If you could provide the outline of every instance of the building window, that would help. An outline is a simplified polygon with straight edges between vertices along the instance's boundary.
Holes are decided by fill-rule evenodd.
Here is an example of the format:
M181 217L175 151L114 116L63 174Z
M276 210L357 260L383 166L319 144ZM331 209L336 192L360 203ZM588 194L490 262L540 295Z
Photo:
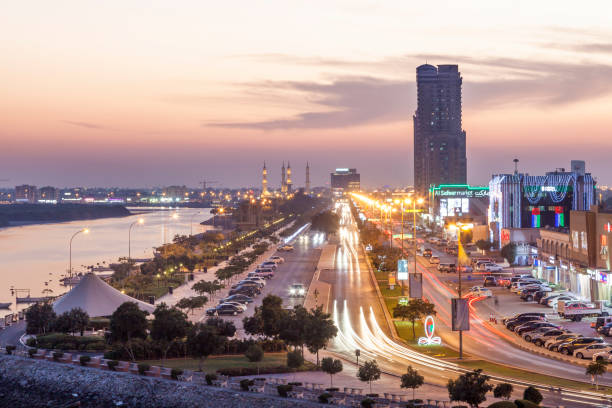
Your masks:
M585 230L580 232L581 238L581 249L583 253L588 253L588 242Z
M572 231L572 244L574 249L577 250L579 249L579 232L577 231Z

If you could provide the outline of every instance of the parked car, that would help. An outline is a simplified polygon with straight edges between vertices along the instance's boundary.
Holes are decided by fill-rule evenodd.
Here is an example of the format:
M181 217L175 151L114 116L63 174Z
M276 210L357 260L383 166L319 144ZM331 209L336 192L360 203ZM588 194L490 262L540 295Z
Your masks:
M248 277L261 277L266 279L270 279L275 276L273 272L260 272L252 271L254 272L249 272Z
M443 272L455 272L456 270L456 265L453 263L440 263L437 268L438 271Z
M306 294L306 290L303 284L291 284L289 288L289 296L292 297L304 297Z
M266 284L265 278L262 277L252 276L244 279L240 282L254 282L259 284L262 289Z
M244 304L252 303L254 300L253 298L245 295L239 294L230 296L223 298L220 302L220 303L229 302L238 302Z
M274 274L274 269L270 268L265 268L257 267L254 272L259 273L268 273Z
M548 305L551 300L564 294L565 293L553 292L551 293L550 293L546 296L542 297L539 303L544 305Z
M547 305L554 308L558 306L558 302L561 301L567 302L570 301L576 301L578 300L575 296L571 295L563 295L554 298L549 301Z
M560 335L564 333L563 329L559 328L544 327L540 327L532 331L524 332L522 335L523 339L529 342L533 342L535 338L539 338L545 334L550 336L555 335Z
M612 316L604 316L602 317L597 317L594 323L592 323L591 327L595 329L596 331L600 332L600 329L605 326L609 324L612 324Z
M559 344L556 349L562 354L567 355L572 355L576 349L582 348L592 344L600 343L604 343L604 339L596 337L584 337L575 339L565 343Z
M235 305L231 304L222 304L217 306L206 311L206 315L212 316L225 315L233 315L235 316L244 311L243 309Z
M239 294L245 295L249 297L254 297L260 293L261 293L261 290L256 286L244 286L241 285L237 287L230 289L230 290L228 294L231 296Z
M532 321L546 321L546 319L542 317L538 316L534 316L526 315L528 316L524 316L510 320L506 324L507 329L511 331L514 331L516 327L520 326L522 324Z
M294 247L291 245L286 244L278 248L279 251L289 252L294 250Z
M272 261L266 261L264 262L257 267L260 268L270 268L274 270L276 270L277 266L276 262Z
M531 342L538 346L543 346L546 341L553 338L568 333L562 329L551 329L543 332L537 333L528 333L523 337L527 340L525 336L529 336Z
M473 268L471 266L467 265L462 265L455 269L460 270L461 270L461 272L467 273L471 273L473 272Z
M546 316L546 314L541 312L524 312L526 313L522 313L514 315L514 316L502 319L502 323L506 324L508 322L514 319L516 319L522 317L529 316L540 317L544 319Z
M597 332L605 336L612 336L612 323L609 323L604 326L602 326L597 329Z
M542 287L542 288L534 293L534 299L532 299L538 303L539 303L542 298L546 296L550 293L552 289L549 287Z
M574 356L579 359L592 359L595 354L605 352L611 353L612 349L612 345L604 343L599 343L597 344L593 344L585 347L574 349Z
M542 292L542 286L537 286L539 287L530 288L522 290L521 294L520 296L522 300L529 302L535 300L535 294L539 292Z
M432 264L439 264L440 262L440 258L437 256L433 256L429 257L429 263Z
M238 302L230 301L221 301L220 300L219 305L225 304L234 305L240 308L244 311L246 311L247 307L246 305Z
M497 286L497 280L495 277L491 276L486 276L484 280L483 285L485 287L489 287L489 286L493 287Z
M607 350L605 351L601 351L593 354L592 359L594 361L600 361L604 360L605 361L612 362L612 350Z
M493 263L489 263L483 265L485 266L480 269L486 272L498 272L503 271L503 267L500 265Z
M488 297L492 297L492 291L483 287L477 286L475 286L470 289L469 295L473 297L481 297L483 296Z
M580 334L574 333L567 333L549 339L544 342L544 347L551 351L556 351L558 345L577 338L584 337Z
M272 256L268 259L272 261L273 261L278 264L284 263L284 258L283 258L279 256Z
M528 322L516 327L515 330L516 333L521 336L525 333L529 332L542 327L555 328L560 328L560 326L554 324L549 322L535 322L531 321L533 322Z

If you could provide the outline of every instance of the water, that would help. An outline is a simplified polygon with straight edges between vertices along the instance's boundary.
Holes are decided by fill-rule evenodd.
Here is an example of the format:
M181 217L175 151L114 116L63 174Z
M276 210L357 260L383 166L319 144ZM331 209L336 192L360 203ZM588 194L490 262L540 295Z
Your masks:
M75 273L86 271L85 266L117 262L119 257L128 257L128 232L130 224L140 218L144 218L144 223L134 225L131 232L131 258L151 258L154 248L171 241L176 234L188 235L192 225L194 234L207 229L199 223L212 217L209 209L195 209L185 208L166 210L150 210L139 208L131 208L132 212L143 212L129 217L77 221L21 226L0 229L0 302L12 302L11 311L17 310L14 297L9 288L29 289L32 297L43 296L43 290L51 290L51 295L58 295L67 291L67 287L61 285L59 279L69 270L69 242L72 235L83 228L89 228L89 233L79 233L72 241L72 266ZM0 317L11 312L7 310L0 310ZM19 305L20 310L28 305ZM27 296L23 292L18 296Z

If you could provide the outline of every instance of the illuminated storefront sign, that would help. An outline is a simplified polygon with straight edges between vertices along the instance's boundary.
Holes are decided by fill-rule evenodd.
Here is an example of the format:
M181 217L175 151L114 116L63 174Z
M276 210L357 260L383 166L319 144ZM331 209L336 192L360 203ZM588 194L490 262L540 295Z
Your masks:
M440 185L431 189L431 191L435 197L469 198L483 198L489 196L489 187L484 186L482 187L475 187L468 185Z
M441 337L434 337L434 333L435 329L434 320L432 316L426 316L424 323L425 337L420 337L418 340L418 345L441 345Z

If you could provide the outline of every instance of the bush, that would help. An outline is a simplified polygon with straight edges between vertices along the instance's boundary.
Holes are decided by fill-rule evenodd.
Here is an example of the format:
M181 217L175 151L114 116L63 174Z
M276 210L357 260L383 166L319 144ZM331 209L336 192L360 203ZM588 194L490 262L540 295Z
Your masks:
M366 398L361 401L361 406L364 408L373 408L375 404L375 402L373 399L369 398Z
M208 386L213 384L213 381L217 380L217 378L218 378L216 374L206 374L205 376L205 380Z
M276 374L292 372L297 370L290 369L286 366L278 366L274 367L260 367L258 372L257 368L253 367L248 367L226 368L217 370L218 374L232 377L239 376L250 376L268 374ZM296 371L308 370L311 368L302 367Z
M282 397L288 397L288 393L292 391L293 390L293 386L289 385L278 385L277 388L278 395Z
M298 368L302 366L304 362L303 356L299 350L293 350L295 351L288 352L287 355L287 366L291 368Z
M57 362L58 361L63 357L64 353L62 352L54 352L53 355L53 360Z
M36 338L32 337L30 338L28 338L26 342L26 345L30 347L35 347L37 346L37 342Z
M118 366L119 362L120 361L114 360L109 360L108 362L107 360L107 365L110 371L115 371L117 366Z
M332 394L328 393L323 393L318 396L318 400L320 403L327 404L329 403L329 400L332 396Z
M28 353L31 358L33 358L33 357L38 351L38 349L34 348L30 348L29 350L28 348Z
M145 375L145 372L150 370L150 365L142 363L140 364L138 364L138 373L141 375Z
M246 379L244 379L240 381L240 388L244 391L248 391L250 387L254 385L254 380Z
M245 353L246 358L251 362L258 362L262 360L264 356L264 352L262 348L258 345L254 344L254 345L250 346Z
M183 370L181 369L172 369L171 372L171 378L175 380L178 380L178 376L182 375L183 374Z
M488 408L517 408L517 406L514 402L508 401L498 401L488 406Z
M366 394L366 397L377 398L379 397L379 394L377 393L372 393L370 394Z
M17 350L16 349L16 346L12 345L8 345L5 347L6 353L7 355L11 355L13 351Z
M85 350L90 351L102 351L106 349L106 345L104 342L100 341L91 343L85 345Z
M514 404L515 404L516 407L521 408L538 408L539 406L540 405L532 401L523 399L525 400L515 400Z
M530 387L526 388L524 392L523 399L534 403L537 405L539 405L543 399L543 397L541 393L534 387L530 386Z
M77 348L77 346L73 343L59 343L54 347L57 349L65 351L78 349Z
M80 363L82 366L86 366L88 362L92 361L91 360L91 357L86 355L80 356L80 360L79 358Z
M328 392L338 392L339 390L339 388L335 387L332 387L324 389Z

